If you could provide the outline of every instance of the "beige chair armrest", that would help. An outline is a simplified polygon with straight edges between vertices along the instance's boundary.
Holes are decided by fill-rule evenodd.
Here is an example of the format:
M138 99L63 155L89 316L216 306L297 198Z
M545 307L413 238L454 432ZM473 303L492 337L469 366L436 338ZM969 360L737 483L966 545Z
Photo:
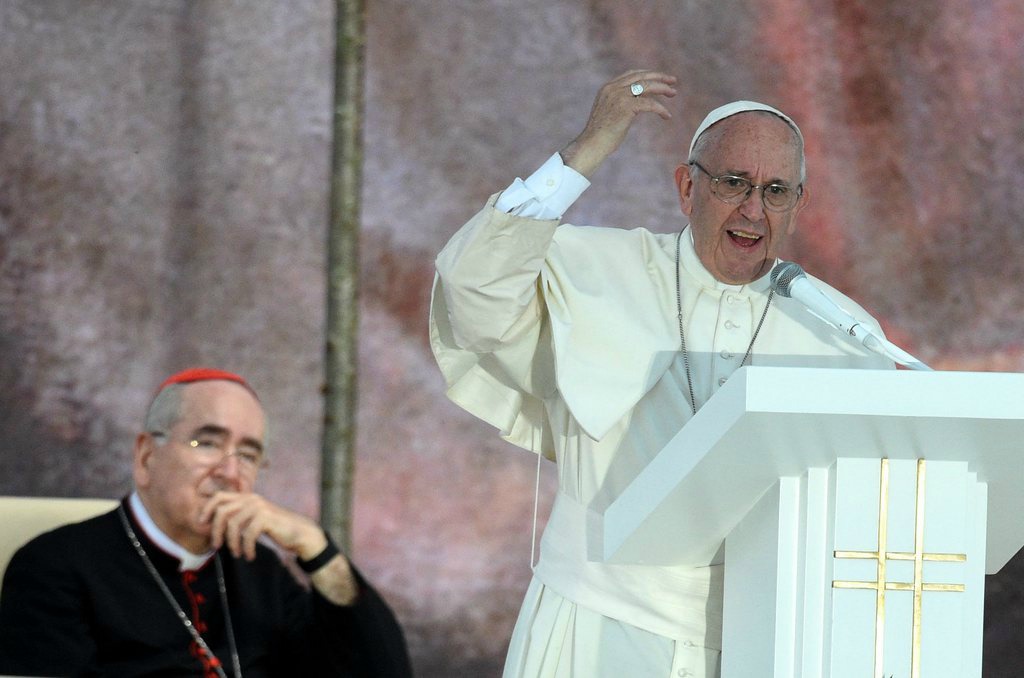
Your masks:
M117 505L118 501L110 499L91 499L16 497L0 497L0 577L2 577L11 558L17 549L38 535L61 525L81 521L111 510Z

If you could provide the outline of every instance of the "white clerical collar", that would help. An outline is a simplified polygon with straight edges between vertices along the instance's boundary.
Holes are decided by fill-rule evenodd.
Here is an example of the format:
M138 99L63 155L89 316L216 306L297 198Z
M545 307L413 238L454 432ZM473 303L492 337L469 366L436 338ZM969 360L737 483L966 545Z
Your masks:
M129 498L129 504L134 516L140 527L146 534L148 538L162 550L180 561L179 571L199 570L214 554L214 550L210 550L202 554L194 554L167 536L154 522L146 509L137 492L133 491Z
M754 292L766 294L770 286L770 271L761 277L745 285L734 285L725 283L718 280L706 269L696 253L693 238L692 227L688 225L685 230L680 249L680 259L683 269L703 287L707 289L723 292L730 291L741 293ZM772 265L778 264L777 259Z

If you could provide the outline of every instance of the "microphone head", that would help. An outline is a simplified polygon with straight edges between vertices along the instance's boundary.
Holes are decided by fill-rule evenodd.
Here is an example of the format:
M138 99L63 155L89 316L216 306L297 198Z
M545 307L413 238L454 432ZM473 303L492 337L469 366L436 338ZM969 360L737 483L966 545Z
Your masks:
M777 294L784 297L791 297L790 285L798 278L805 277L805 273L801 266L794 262L781 261L772 270L770 274L770 284Z

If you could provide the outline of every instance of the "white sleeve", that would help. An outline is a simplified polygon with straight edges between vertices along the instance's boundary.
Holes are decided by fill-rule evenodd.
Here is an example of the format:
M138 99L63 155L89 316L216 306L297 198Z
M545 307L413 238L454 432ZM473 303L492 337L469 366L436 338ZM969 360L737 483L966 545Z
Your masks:
M560 219L564 213L590 185L589 181L582 175L564 164L559 153L555 153L537 170L525 180L518 178L500 195L495 205L496 210L522 217L537 219Z

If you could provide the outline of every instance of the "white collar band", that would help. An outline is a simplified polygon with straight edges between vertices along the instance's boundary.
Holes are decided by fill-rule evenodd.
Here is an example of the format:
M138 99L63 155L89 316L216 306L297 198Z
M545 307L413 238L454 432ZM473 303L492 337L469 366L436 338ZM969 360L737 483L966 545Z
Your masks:
M202 554L193 554L168 536L155 524L138 495L137 491L133 491L129 498L129 504L135 518L149 539L159 548L180 561L179 571L198 570L214 555L213 549Z

